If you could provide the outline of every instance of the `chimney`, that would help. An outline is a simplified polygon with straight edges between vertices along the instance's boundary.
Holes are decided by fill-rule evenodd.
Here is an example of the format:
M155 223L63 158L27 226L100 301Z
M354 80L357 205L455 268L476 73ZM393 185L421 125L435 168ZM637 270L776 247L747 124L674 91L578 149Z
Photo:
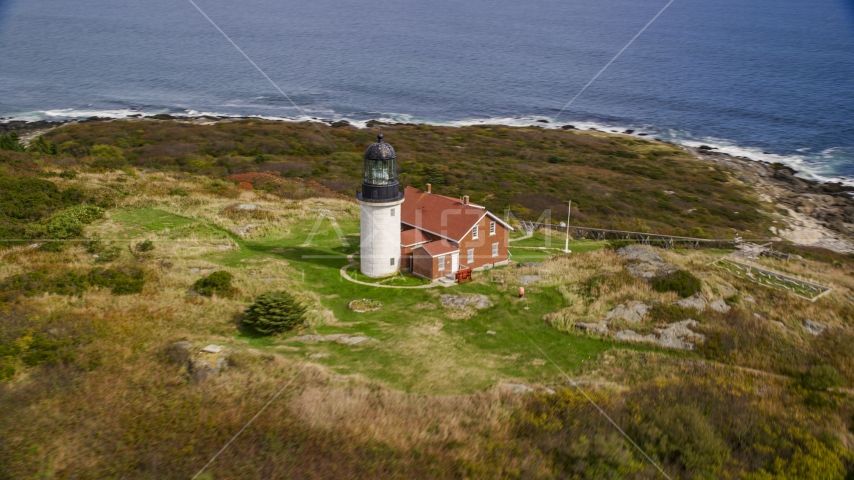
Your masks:
M463 197L463 202L461 202L465 205L468 205L469 203L469 197L470 196L466 195L464 196Z
M432 193L431 191L431 187L432 187L430 183L427 183L426 186L426 193Z

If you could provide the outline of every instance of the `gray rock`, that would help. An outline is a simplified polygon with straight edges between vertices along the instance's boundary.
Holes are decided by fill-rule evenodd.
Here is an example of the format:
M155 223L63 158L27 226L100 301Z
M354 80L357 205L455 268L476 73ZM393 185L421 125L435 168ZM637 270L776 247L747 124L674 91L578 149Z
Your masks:
M665 263L663 259L658 254L653 247L651 247L640 245L628 245L617 250L617 255L626 260L635 260L652 263Z
M223 349L223 347L221 346L211 344L207 346L202 349L202 352L207 353L211 353L215 354L220 353Z
M650 307L642 302L632 301L625 304L621 304L616 307L607 313L605 320L607 321L619 319L623 319L635 323L643 320Z
M686 308L694 308L698 311L701 312L705 310L707 306L707 302L699 292L689 297L684 298L676 302L675 304L681 307Z
M713 310L721 313L725 313L731 311L731 307L724 302L726 301L719 299L709 303L709 307Z
M529 285L529 284L537 282L541 280L541 276L539 275L523 275L519 277L520 282L524 285Z
M580 322L575 324L574 327L582 331L595 334L602 335L607 335L609 331L607 323L604 320L597 323L586 323Z
M540 268L542 265L542 263L532 262L521 262L517 264L516 265L517 268Z
M802 323L805 330L809 333L813 335L819 335L825 331L828 327L828 325L824 323L811 320L812 319L804 319Z
M263 208L256 204L240 204L236 207L238 211L239 210L247 210L249 211L260 210Z
M745 301L751 303L755 303L755 299L753 297L749 296L745 296L743 299Z
M226 362L228 355L228 349L221 348L216 352L201 351L189 364L188 371L193 381L198 382L219 374Z
M641 335L631 330L624 330L615 334L614 338L620 340L638 342L654 343L666 348L689 350L694 350L695 344L705 340L704 336L694 332L688 328L699 324L694 319L687 319L682 321L669 324L666 328L658 330L658 335L653 334Z
M298 336L293 338L294 341L307 342L320 342L325 341L325 337L322 335L313 335L306 335Z
M770 323L776 327L782 330L787 331L788 329L784 323L777 321L771 321Z
M347 337L336 339L336 342L346 345L357 345L374 340L374 339L369 337L363 336L351 336Z
M496 332L491 330L488 330L486 333L486 334L491 335L496 335Z
M508 383L504 385L512 390L513 393L521 393L532 392L533 388L523 384L512 383Z
M452 295L445 294L440 296L440 299L443 305L446 307L463 309L470 305L474 305L477 309L488 308L492 305L487 296L482 294Z

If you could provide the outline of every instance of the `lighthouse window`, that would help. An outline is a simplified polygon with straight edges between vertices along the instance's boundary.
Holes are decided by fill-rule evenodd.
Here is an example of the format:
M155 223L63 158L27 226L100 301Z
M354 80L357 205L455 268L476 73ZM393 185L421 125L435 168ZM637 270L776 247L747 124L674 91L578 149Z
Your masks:
M390 261L390 265L393 266L395 265L395 258L391 258Z
M395 210L393 207L391 210L391 217L394 217L395 215Z

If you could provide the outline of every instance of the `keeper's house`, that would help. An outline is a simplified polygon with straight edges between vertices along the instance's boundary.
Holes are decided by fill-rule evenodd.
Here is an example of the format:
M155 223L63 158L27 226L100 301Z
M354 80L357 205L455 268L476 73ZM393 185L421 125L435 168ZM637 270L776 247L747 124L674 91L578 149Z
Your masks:
M434 194L428 183L426 191L409 186L404 189L404 200L401 206L401 268L419 276L431 279L452 275L463 268L476 269L504 264L509 260L508 242L509 232L512 228L482 206L470 203L467 195L460 199Z

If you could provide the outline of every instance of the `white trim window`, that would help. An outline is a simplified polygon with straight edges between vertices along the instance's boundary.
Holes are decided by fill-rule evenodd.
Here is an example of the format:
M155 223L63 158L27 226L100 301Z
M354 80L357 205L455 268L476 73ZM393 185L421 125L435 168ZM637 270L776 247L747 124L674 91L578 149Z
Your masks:
M473 249L468 249L467 254L467 263L472 264L474 263L475 251L475 249L471 248Z
M497 257L499 253L499 243L493 243L492 246L492 257Z
M496 231L496 223L493 221L491 221L490 224L490 235L495 235Z
M444 271L445 269L445 256L443 255L438 257L438 271Z
M472 239L478 239L479 233L479 225L478 227L477 225L473 227L472 232Z

